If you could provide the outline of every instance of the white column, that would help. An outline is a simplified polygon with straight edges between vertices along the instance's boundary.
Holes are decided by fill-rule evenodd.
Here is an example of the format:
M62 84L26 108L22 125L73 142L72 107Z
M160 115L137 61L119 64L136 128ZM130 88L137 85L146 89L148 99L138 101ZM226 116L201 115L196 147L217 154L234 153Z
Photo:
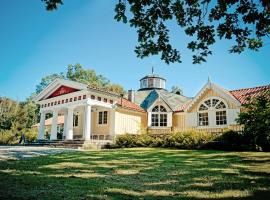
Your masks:
M86 140L90 140L91 138L91 106L89 105L85 105L84 116L84 139Z
M41 114L39 126L38 140L43 140L44 139L45 125L45 113L43 112L41 112Z
M67 130L67 112L65 112L64 115L64 124L63 137L62 139L65 139Z
M74 108L68 108L67 120L66 129L66 140L73 140L73 112Z
M54 110L53 113L52 123L51 130L50 140L57 140L57 133L58 117L58 110Z
M147 121L148 119L147 123L148 127L151 127L151 114L153 113L149 112L148 111L148 116Z
M109 116L109 120L110 120L109 122L110 126L109 131L110 129L109 135L110 133L110 139L113 139L115 136L115 123L116 125L115 116L115 111L114 109L110 109Z

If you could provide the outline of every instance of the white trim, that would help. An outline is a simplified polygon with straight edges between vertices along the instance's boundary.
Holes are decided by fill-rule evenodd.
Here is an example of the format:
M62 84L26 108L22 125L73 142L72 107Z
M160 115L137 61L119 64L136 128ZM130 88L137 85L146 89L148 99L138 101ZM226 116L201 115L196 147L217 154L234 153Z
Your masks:
M208 81L204 86L197 94L192 100L191 102L184 111L189 111L189 110L199 99L204 93L206 90L207 89L211 89L217 93L221 96L229 101L233 102L235 105L240 106L241 106L241 103L232 95L228 91L221 87L215 84Z
M55 91L55 89L59 88L61 86L65 86L80 90L87 90L88 86L85 84L80 83L73 81L57 78L56 78L44 89L34 98L34 101L40 101L49 96Z

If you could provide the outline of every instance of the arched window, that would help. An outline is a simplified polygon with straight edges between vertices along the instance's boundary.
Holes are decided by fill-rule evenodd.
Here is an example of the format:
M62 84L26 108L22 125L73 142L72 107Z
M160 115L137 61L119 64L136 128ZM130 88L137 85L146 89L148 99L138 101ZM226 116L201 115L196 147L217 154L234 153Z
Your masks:
M167 112L166 108L161 105L159 105L155 106L152 110L151 119L151 126L162 127L166 127L167 125L167 115L166 111Z
M198 125L201 126L208 126L209 124L209 116L211 112L215 114L215 124L218 125L225 125L227 124L226 107L225 103L221 100L216 98L206 99L199 107L198 112Z

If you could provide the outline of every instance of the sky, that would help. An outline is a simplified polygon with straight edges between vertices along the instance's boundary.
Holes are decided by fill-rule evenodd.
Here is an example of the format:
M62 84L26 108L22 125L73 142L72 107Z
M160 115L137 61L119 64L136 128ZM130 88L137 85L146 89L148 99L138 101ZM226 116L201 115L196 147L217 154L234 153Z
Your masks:
M215 83L227 89L237 89L270 84L270 40L258 53L248 50L241 54L229 54L228 50L231 45L231 41L219 41L212 47L213 55L209 56L206 63L199 65L192 65L192 54L186 47L188 39L174 22L169 23L171 43L181 51L183 62L167 65L157 56L141 59L137 58L134 49L137 43L137 37L136 30L114 20L114 5L119 0L82 0L70 1L64 0L64 5L54 12L47 12L40 0L11 0L1 2L0 13L0 96L6 96L18 100L24 100L34 92L36 86L44 76L55 73L65 72L68 64L80 63L84 68L93 69L99 74L103 75L115 83L123 85L125 89L139 89L139 79L150 73L153 65L155 73L167 79L166 87L169 91L175 85L180 87L186 96L193 97L200 90L207 81L208 77Z

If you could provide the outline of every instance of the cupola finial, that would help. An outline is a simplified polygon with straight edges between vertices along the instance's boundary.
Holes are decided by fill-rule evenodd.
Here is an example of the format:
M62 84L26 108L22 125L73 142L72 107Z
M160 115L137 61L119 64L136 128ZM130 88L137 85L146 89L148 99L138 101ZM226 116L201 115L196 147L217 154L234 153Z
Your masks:
M154 74L154 67L152 65L152 74Z

